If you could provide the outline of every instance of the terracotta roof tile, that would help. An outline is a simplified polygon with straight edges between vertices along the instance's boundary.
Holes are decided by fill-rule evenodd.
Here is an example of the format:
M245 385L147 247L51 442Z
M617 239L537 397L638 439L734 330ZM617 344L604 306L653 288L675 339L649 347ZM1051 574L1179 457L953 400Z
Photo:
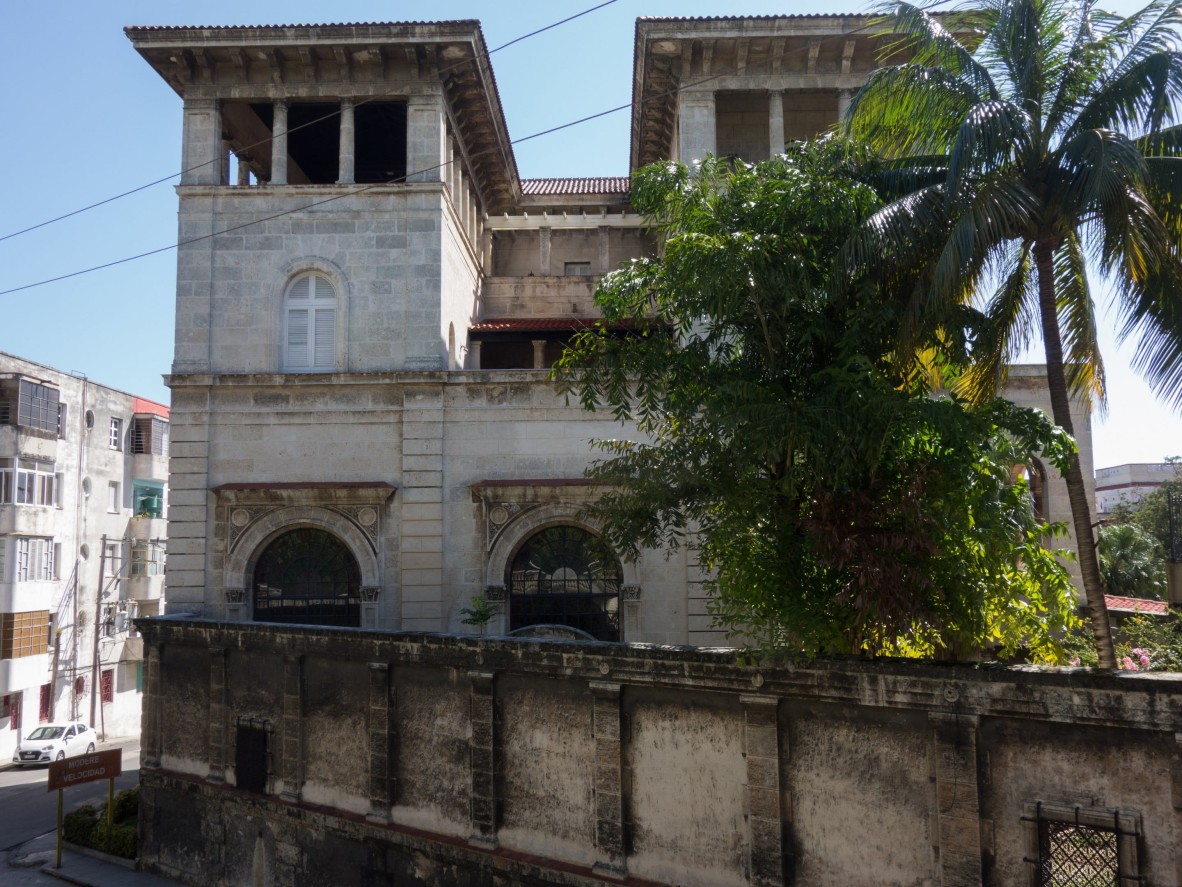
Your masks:
M529 196L608 194L627 194L631 188L628 176L608 177L558 178L521 179L522 195Z
M598 318L570 317L549 318L543 317L519 317L483 321L472 324L469 328L471 332L507 332L530 331L568 331L593 327Z
M1105 600L1108 610L1126 613L1138 612L1156 615L1167 615L1169 611L1168 603L1161 601L1110 595L1105 595Z

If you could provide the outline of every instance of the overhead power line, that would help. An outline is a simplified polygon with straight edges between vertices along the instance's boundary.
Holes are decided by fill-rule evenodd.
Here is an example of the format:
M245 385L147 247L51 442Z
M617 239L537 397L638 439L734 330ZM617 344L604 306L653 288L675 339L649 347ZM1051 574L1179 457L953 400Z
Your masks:
M218 162L216 159L203 162L60 215L0 236L2 242L65 220L164 183ZM571 22L615 3L620 0L604 0L604 1L557 21L514 38L488 51L489 56L521 42ZM271 142L278 136L294 133L340 115L340 108L298 125L271 135L241 148L243 153ZM399 93L395 91L364 98L355 103L355 107L393 97ZM461 60L442 67L439 73L443 74L469 63L469 60Z
M87 268L0 291L1 297L107 269L231 233L272 220L304 211L391 184L404 183L411 177L441 169L461 159L452 160L415 170L386 181L353 187L346 191L290 209L254 219L250 221ZM510 141L509 145L515 145L580 125L631 108L629 102L557 125ZM674 95L685 89L696 87L728 75L718 73L674 87L652 97L662 98ZM817 43L844 40L854 35L870 33L870 24L821 39ZM533 33L538 34L617 0L609 1ZM924 8L928 11L951 0L938 0ZM806 46L783 53L787 55L810 50L812 46ZM516 39L523 40L531 34ZM748 65L748 70L756 66Z

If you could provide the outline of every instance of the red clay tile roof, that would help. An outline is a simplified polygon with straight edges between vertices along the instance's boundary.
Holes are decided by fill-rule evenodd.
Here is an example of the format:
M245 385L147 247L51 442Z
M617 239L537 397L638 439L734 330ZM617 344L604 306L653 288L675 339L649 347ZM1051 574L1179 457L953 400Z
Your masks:
M472 324L469 328L471 332L506 332L529 331L567 331L593 327L598 318L572 317L553 318L541 317L510 318L484 321Z
M1168 603L1161 601L1110 595L1105 595L1105 600L1108 610L1125 613L1141 612L1146 614L1161 615L1167 615L1169 611Z
M522 193L527 196L576 195L599 194L627 194L630 189L629 178L625 176L608 177L560 178L521 179Z

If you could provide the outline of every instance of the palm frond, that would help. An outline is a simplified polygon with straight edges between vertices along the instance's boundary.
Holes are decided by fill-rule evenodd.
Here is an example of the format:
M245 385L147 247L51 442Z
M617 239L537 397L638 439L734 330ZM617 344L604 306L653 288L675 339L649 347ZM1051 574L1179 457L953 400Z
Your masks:
M1154 133L1177 120L1177 106L1182 97L1182 52L1166 51L1147 56L1121 73L1106 79L1084 104L1065 136L1069 138L1083 131L1100 128L1120 130L1135 136L1145 133Z
M1085 258L1078 236L1072 231L1054 253L1054 266L1057 306L1068 388L1087 409L1096 409L1102 416L1106 410L1106 393L1104 369L1098 343L1094 304L1089 285Z
M868 144L884 155L940 154L947 150L956 128L967 112L983 98L970 84L944 70L914 65L876 69L854 97L846 113L844 125L847 134Z
M1045 175L1057 214L1065 221L1064 228L1070 228L1096 214L1122 205L1132 189L1139 192L1147 178L1145 160L1134 142L1121 133L1099 129L1084 132L1063 143L1053 159L1056 163Z
M1005 101L987 101L974 106L966 115L959 127L949 155L948 168L948 185L950 194L959 193L965 173L995 170L1003 163L1025 152L1030 141L1030 117L1022 108Z
M975 58L957 32L976 32L981 36L989 28L992 18L985 9L949 13L938 17L930 14L919 6L906 2L888 2L878 5L877 10L883 18L889 18L894 40L887 44L883 60L905 55L915 65L938 68L952 73L965 81L980 98L996 98L997 94L990 73Z
M955 390L975 403L984 403L993 399L1005 383L1009 367L1029 344L1037 321L1036 308L1037 292L1034 288L1030 244L1024 242L1006 256L1009 266L1002 275L1002 281L985 308L986 324L973 344L973 363Z

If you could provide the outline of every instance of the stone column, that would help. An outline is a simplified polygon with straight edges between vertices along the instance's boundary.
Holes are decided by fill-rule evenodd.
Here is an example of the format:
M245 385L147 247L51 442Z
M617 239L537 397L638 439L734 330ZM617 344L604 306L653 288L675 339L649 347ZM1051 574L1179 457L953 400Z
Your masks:
M1182 828L1182 730L1174 733L1175 744L1173 757L1171 763L1171 792L1172 806L1175 812L1175 834L1181 834L1178 829ZM1182 884L1182 851L1175 854L1176 883Z
M713 91L692 92L684 91L680 95L679 124L680 161L688 165L717 153L717 132L715 95Z
M840 89L837 94L838 102L838 117L839 123L845 116L856 90L844 89Z
M286 100L277 100L273 104L271 181L271 185L287 185L288 152L287 146L288 112L288 105Z
M217 165L217 184L224 185L229 183L229 160L232 152L229 140L223 137L218 157Z
M227 621L241 621L243 618L243 611L245 599L245 589L241 588L224 588L223 593L225 604L225 617Z
M162 713L161 676L161 646L156 644L150 644L146 652L141 737L141 768L157 768L161 765L162 745L161 717Z
M750 858L751 884L757 887L781 887L785 884L783 858L783 820L781 811L778 712L778 698L763 696L740 696L744 714L744 749L747 772L746 812Z
M539 229L539 273L543 276L548 276L552 275L551 268L551 227L543 227Z
M392 804L390 746L392 722L390 672L388 664L383 662L372 662L368 664L370 678L369 709L368 725L369 733L369 789L370 809L366 817L370 822L387 823L390 819L390 809Z
M982 872L981 822L978 789L979 781L976 744L978 717L940 712L929 712L929 720L933 727L936 779L937 823L941 880L942 887L969 887L981 884ZM957 699L955 689L948 687L944 696L953 700Z
M596 826L595 836L596 860L593 865L593 872L615 878L624 878L627 874L627 855L625 829L622 741L621 685L617 683L591 681L590 688L593 699L593 734L595 745L594 787L593 792Z
M353 99L342 99L340 105L339 142L339 167L338 184L353 184L355 180L355 168L354 103Z
M531 341L533 349L533 369L545 369L545 349L546 341L535 339Z
M784 117L784 95L782 90L769 90L769 136L770 154L773 156L784 153L786 147Z
M222 163L220 156L223 148L222 131L220 116L220 103L215 99L191 99L184 102L182 145L182 185L209 185L224 184L224 178L220 178Z
M481 367L481 341L478 339L471 339L468 346L467 359L465 362L465 368L469 370L479 370Z
M250 183L250 172L248 158L240 153L237 157L236 178L236 183L238 187L247 187Z
M621 626L621 636L620 640L625 641L638 639L641 635L640 609L641 605L642 587L638 585L623 585L621 589L620 601L623 614L623 622Z
M283 780L282 799L296 803L300 800L304 775L302 720L303 686L303 657L296 655L284 655L284 676L280 775Z
M361 587L360 591L361 603L361 628L378 628L378 602L380 595L380 587Z
M494 681L494 673L470 671L468 675L471 683L469 706L471 729L470 750L470 843L493 847L497 845L498 801L496 794L496 739Z
M597 274L605 274L613 270L610 261L610 228L601 226L598 230L597 244L598 248L598 260L597 267L594 269Z
M210 647L208 651L209 663L209 702L208 719L209 741L209 782L225 782L228 718L227 714L226 653L225 649L220 647Z
M447 159L446 154L445 121L442 95L410 95L407 104L407 182L438 182L442 180Z

